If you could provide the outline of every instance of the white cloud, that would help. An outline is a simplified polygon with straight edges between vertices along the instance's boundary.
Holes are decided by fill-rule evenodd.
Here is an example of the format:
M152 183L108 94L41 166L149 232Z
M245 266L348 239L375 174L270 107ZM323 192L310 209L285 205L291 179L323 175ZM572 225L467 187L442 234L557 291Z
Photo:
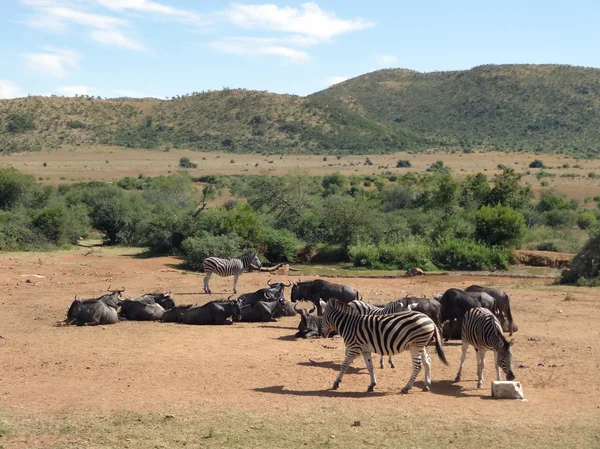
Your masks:
M179 9L166 5L148 0L96 0L99 4L109 9L117 11L122 11L129 10L146 13L153 14L157 16L167 16L179 21L200 24L208 24L212 22L192 11Z
M304 63L310 60L308 53L302 50L295 49L289 46L282 45L281 40L264 38L236 37L231 37L216 41L210 42L208 46L217 51L224 53L242 56L252 56L267 55L278 56L294 64Z
M31 71L37 72L46 75L61 78L67 76L70 70L76 70L79 66L79 61L81 57L79 53L69 50L56 49L49 46L44 46L45 53L28 53L24 55L26 62L26 67Z
M103 45L123 48L138 51L145 51L146 47L139 42L126 36L118 30L94 30L90 32L90 37L95 41Z
M378 57L378 62L381 66L385 67L389 67L397 65L399 63L399 59L397 56L389 55L381 55L379 56Z
M20 88L14 83L10 81L6 80L0 80L0 99L7 99L16 98L24 96L24 95Z
M279 31L309 36L325 41L339 34L366 29L374 26L374 24L363 19L344 20L336 17L336 13L323 11L315 2L301 4L302 10L290 7L279 7L273 4L251 5L246 5L235 3L224 13L227 21L241 28Z
M93 95L94 89L88 86L61 86L63 87L56 88L55 91L60 94L70 97L77 95Z
M328 78L327 79L328 85L331 86L335 84L337 84L347 80L349 78L342 76L332 76Z

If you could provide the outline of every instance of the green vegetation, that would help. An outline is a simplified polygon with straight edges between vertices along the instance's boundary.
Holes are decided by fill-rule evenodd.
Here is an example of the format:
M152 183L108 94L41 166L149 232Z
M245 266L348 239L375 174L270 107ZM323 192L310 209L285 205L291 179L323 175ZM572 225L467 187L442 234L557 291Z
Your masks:
M598 256L600 253L600 226L597 226L591 230L589 239L581 251L575 256L571 262L571 268L564 271L561 277L561 283L576 283L583 286L600 286L600 260Z
M179 167L184 168L197 168L199 164L191 162L191 160L190 159L186 157L182 157L179 161Z
M600 115L593 113L600 105L600 70L560 65L486 65L463 71L423 73L399 69L380 70L360 76L306 97L302 97L236 89L193 93L166 100L102 100L91 97L67 98L30 97L11 100L0 100L0 153L56 148L66 145L112 145L153 149L164 148L188 148L198 150L219 150L235 153L256 153L371 154L443 148L459 149L466 153L478 150L534 151L538 153L563 153L585 158L595 158L600 154Z

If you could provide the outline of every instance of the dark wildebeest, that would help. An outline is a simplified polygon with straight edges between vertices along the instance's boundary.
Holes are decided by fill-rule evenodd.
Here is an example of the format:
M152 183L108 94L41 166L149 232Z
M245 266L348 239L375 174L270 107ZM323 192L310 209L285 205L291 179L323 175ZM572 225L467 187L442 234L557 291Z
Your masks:
M241 321L246 322L261 322L276 321L276 319L282 316L283 308L282 301L260 301L253 305L245 305L241 307Z
M222 325L226 324L231 325L235 321L240 321L240 304L238 300L229 300L227 301L212 301L202 306L196 306L188 308L183 314L182 318L182 322L186 324L205 325ZM228 320L231 316L232 320Z
M291 302L292 301L283 300L282 303L282 316L285 316L290 317L294 316L298 313L296 309L296 304Z
M165 311L175 307L174 301L169 293L152 293L150 294L145 294L135 299L135 301L142 302L146 304L152 304L154 303L160 305Z
M476 285L471 285L464 291L469 292L483 292L488 294L494 298L496 302L496 310L494 312L501 324L504 331L509 331L511 337L513 335L513 331L517 331L518 327L513 321L510 305L510 299L508 294L502 290L489 288Z
M75 324L79 326L86 325L94 325L113 324L118 322L117 308L121 303L121 293L125 290L125 286L120 290L110 290L109 286L110 293L94 299L81 300L76 296L69 309L67 314L67 318L63 321L63 324Z
M320 301L323 300L326 302L331 298L337 299L347 304L352 301L360 299L358 291L349 285L332 283L318 278L317 280L294 283L291 294L291 301L294 302L301 300L311 301L316 306L318 316L322 316L323 310Z
M313 314L317 307L313 307L313 308L309 310L305 309L295 309L298 314L300 314L300 322L298 327L298 331L295 335L296 338L305 338L318 337L322 336L322 331L323 321L322 316L318 316Z
M121 307L119 311L119 319L123 320L142 321L157 321L161 319L165 311L161 305L154 303L147 303L137 300L126 299L121 303Z
M275 283L271 284L269 279L268 283L269 287L267 288L260 289L252 293L246 293L239 296L238 299L240 302L241 306L252 306L260 301L268 302L277 301L281 301L285 298L284 291L285 287L288 287L292 285L291 283L286 284L282 283Z
M462 290L453 288L446 291L439 300L441 304L440 320L442 324L449 320L449 332L447 340L455 334L455 319L458 323L458 328L460 331L462 324L462 319L466 311L474 307L483 307L494 313L496 308L494 298L483 292L466 292Z
M162 316L161 321L164 322L172 322L183 323L183 313L192 307L191 303L187 305L183 305L177 306L165 311Z
M439 328L442 329L441 318L440 320L441 312L441 306L440 302L434 299L422 297L406 297L401 300L405 309L410 310L414 310L425 314L430 317Z

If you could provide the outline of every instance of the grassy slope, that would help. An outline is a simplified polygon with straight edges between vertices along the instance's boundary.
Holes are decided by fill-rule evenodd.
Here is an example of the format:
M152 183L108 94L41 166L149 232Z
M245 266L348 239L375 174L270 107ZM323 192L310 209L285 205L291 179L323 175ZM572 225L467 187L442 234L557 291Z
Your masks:
M100 100L88 98L60 98L32 97L14 100L0 100L0 153L55 148L65 144L80 145L96 144L146 148L160 148L171 146L201 150L222 150L232 152L374 154L442 146L487 147L515 150L523 149L594 157L600 154L600 114L595 113L600 105L600 70L558 65L504 65L477 67L469 71L421 73L399 69L382 70L357 77L305 98L294 96L235 89L189 95L171 100ZM15 116L32 118L34 129L9 133L8 128Z

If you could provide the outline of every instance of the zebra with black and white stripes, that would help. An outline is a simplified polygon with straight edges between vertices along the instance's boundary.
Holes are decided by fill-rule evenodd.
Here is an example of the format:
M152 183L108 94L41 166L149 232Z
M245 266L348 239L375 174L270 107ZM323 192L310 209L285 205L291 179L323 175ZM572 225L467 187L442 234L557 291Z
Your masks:
M467 311L464 316L461 330L462 342L462 354L459 369L454 382L460 382L462 370L469 345L471 345L475 348L477 355L477 367L478 377L477 388L481 388L483 384L483 371L485 364L485 354L487 350L494 350L497 380L500 380L500 367L506 375L507 380L511 381L515 379L512 369L512 355L511 346L515 340L507 341L503 334L502 327L497 317L488 309L477 307Z
M227 259L215 257L209 257L204 260L202 264L202 271L206 273L204 280L204 289L205 293L211 293L209 286L210 276L214 273L221 277L234 276L233 292L237 294L237 282L240 275L252 266L259 268L263 267L256 253L250 253L237 258Z
M403 300L399 300L393 301L384 306L375 306L359 300L355 300L347 304L362 315L386 315L401 312L406 310ZM380 368L384 370L385 364L385 359L383 355L381 355L380 362ZM391 368L396 368L391 355L387 358Z
M383 355L393 355L409 349L412 357L412 374L408 382L401 392L408 393L421 369L425 364L425 382L424 391L429 391L431 384L430 366L431 362L426 350L427 344L436 336L436 351L441 360L447 365L447 361L441 345L440 331L433 321L427 315L414 311L410 311L389 315L361 315L351 307L334 299L329 299L323 318L323 330L325 337L334 331L343 337L346 348L346 355L332 389L336 390L349 366L358 355L362 354L371 378L371 382L367 391L372 392L376 384L376 380L371 356L373 352Z

